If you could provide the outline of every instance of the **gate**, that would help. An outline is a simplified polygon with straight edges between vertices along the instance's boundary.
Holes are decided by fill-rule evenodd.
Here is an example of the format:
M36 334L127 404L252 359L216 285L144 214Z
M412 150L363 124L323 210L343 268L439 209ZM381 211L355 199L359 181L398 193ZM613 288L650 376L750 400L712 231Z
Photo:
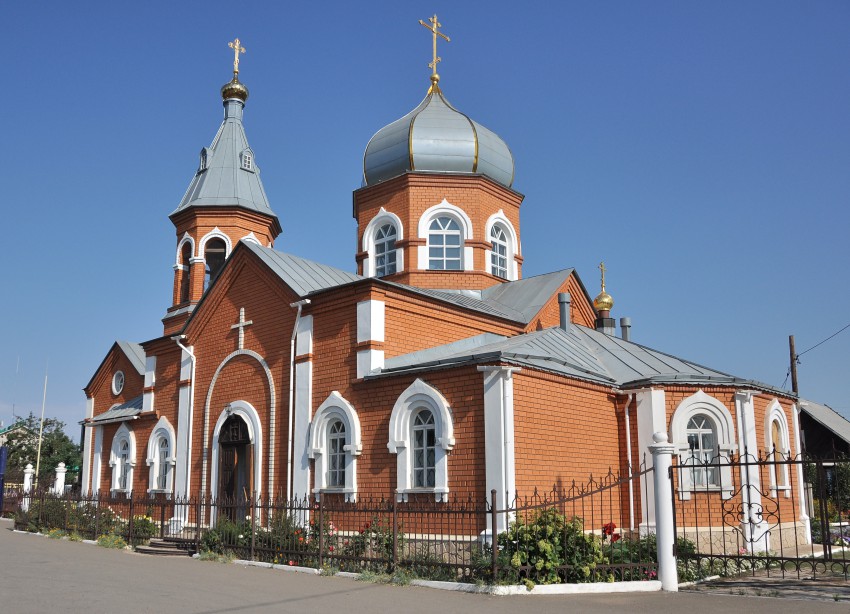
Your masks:
M748 454L736 457L723 455L704 461L694 458L682 459L671 467L676 544L680 581L746 575L764 577L847 580L850 563L850 459L821 460L787 456L776 451L759 457Z

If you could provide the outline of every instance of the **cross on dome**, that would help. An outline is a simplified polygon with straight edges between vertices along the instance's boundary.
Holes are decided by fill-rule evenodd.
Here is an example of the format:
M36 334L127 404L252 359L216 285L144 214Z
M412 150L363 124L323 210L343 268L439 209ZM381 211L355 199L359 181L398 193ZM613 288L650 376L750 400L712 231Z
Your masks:
M442 60L437 54L437 40L438 36L443 38L446 42L450 42L450 38L446 35L438 30L443 25L438 22L437 15L436 14L428 20L431 25L420 19L418 23L431 31L433 38L433 61L427 65L432 69L432 73L431 80L433 89L439 80L439 76L437 73L437 64Z
M246 50L241 44L241 40L237 37L234 41L228 43L228 46L234 50L234 60L233 64L234 76L238 75L239 71L239 54L241 53L245 54Z

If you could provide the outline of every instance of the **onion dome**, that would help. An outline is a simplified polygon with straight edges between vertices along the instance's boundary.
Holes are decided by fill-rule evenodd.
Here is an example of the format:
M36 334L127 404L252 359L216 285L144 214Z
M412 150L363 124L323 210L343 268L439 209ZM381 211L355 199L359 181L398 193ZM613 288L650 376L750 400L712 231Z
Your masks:
M410 171L449 173L476 173L484 175L507 187L511 186L514 175L514 161L508 145L497 135L453 107L445 98L438 85L439 76L434 73L431 77L432 85L423 101L408 114L379 130L368 143L364 157L364 185L371 185Z
M239 99L244 102L247 100L249 93L248 88L238 80L237 74L234 74L233 79L221 88L221 94L224 101L233 98Z
M613 297L604 290L594 299L593 304L597 311L609 311L613 308L614 302Z

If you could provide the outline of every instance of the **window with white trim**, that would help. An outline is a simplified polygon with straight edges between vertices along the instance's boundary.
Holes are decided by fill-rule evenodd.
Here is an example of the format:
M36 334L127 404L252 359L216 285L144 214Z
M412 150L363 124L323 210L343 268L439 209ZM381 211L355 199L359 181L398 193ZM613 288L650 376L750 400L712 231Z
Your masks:
M711 418L703 414L698 414L690 418L686 431L689 449L689 454L686 460L686 464L691 467L692 485L696 488L719 485L718 467L714 464L718 459L717 436L717 430Z
M787 418L778 402L774 401L766 416L766 425L765 440L767 448L765 458L767 462L768 473L770 482L771 495L776 496L777 492L783 491L786 497L790 497L790 468L788 462L791 458L787 422Z
M147 445L147 452L146 463L149 468L149 479L148 488L149 492L171 492L173 488L173 476L176 463L175 452L175 434L173 428L166 418L162 417L153 429Z
M242 169L253 172L254 171L253 154L248 150L242 152L241 157L241 165Z
M463 243L461 229L457 221L448 216L439 216L430 222L428 234L428 269L433 270L463 270Z
M417 380L400 395L395 404L390 419L388 448L391 454L397 454L397 497L404 501L410 493L423 492L433 492L436 501L445 501L449 490L448 457L455 444L451 409L441 393L421 379Z
M314 492L317 497L323 492L344 493L347 501L356 501L357 485L357 457L361 454L362 448L361 433L359 419L353 406L335 390L318 408L310 425L308 457L313 460Z
M434 488L436 469L435 465L436 445L436 435L434 415L428 409L422 409L417 412L412 429L413 451L413 475L412 484L414 488Z
M396 249L395 244L397 233L395 226L391 224L385 224L379 229L375 235L375 276L380 277L396 273Z
M120 492L129 493L133 490L133 478L135 462L135 440L133 432L123 422L116 432L113 438L110 456L110 464L112 471L111 490L116 493Z
M503 228L499 225L493 225L491 230L490 239L492 244L491 257L491 268L490 273L505 280L509 278L508 259L509 250L508 249L508 238Z
M205 274L204 289L206 290L219 273L223 267L226 259L226 244L224 240L216 237L207 241L204 248L205 270Z
M345 424L338 419L333 421L328 430L328 435L327 454L328 452L327 484L328 488L344 488L345 484L346 464L346 453L344 449L346 442Z
M167 486L168 478L170 467L168 463L169 453L169 443L167 439L161 436L159 439L157 463L156 478L156 490L165 490Z
M180 289L180 302L183 303L188 301L190 297L191 253L192 247L189 242L185 242L181 250Z
M730 462L732 454L736 450L734 423L731 412L721 401L700 390L682 401L674 412L671 421L671 440L678 448L678 481L680 499L690 499L692 493L719 492L724 499L731 498L734 487Z

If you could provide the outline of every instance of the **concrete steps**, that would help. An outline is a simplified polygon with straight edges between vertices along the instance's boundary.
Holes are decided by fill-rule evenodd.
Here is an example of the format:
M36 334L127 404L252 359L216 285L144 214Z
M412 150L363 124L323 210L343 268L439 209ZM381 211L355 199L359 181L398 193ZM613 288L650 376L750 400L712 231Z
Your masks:
M155 538L150 540L149 544L145 546L137 546L135 550L138 553L159 556L191 556L189 550L182 548L177 542Z

